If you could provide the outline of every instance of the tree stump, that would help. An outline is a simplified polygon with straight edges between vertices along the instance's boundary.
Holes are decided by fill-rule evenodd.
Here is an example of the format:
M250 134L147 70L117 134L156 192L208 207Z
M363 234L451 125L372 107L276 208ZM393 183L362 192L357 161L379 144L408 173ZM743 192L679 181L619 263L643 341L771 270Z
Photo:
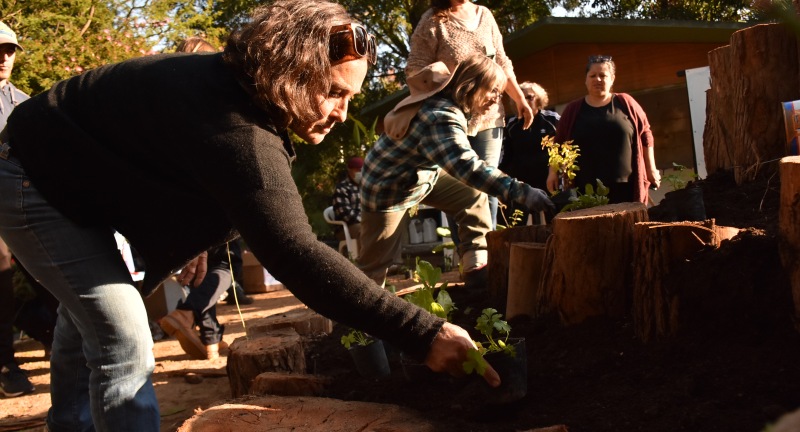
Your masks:
M510 319L520 315L524 315L532 317L536 317L536 308L535 297L540 285L543 271L542 265L545 253L545 243L529 243L511 243L510 250L508 280L508 297L506 309L506 319Z
M784 157L780 163L780 178L781 182L779 216L779 250L782 264L788 274L792 289L795 314L795 326L800 332L800 156Z
M326 386L332 381L331 378L322 376L296 373L276 372L266 372L256 376L251 385L249 393L253 395L303 396L317 396L322 395Z
M720 242L713 218L703 222L682 222L670 223L648 222L636 223L634 227L634 276L632 313L635 333L644 341L648 341L651 337L672 336L678 328L680 293L667 291L662 282L675 263L689 258L697 252L707 247L718 247Z
M488 286L490 297L493 303L505 305L508 287L508 278L510 251L510 244L520 242L529 242L544 243L552 232L552 227L548 225L531 225L529 226L513 227L501 230L489 232L487 236L488 262Z
M238 397L249 393L252 382L255 377L264 372L283 372L306 373L306 367L305 356L300 337L293 328L285 328L273 331L270 335L248 340L245 336L238 338L231 344L226 367L230 383L232 396Z
M269 397L247 397L214 406L196 414L185 422L178 428L177 432L212 432L229 431L246 432L279 431L310 432L315 431L338 432L371 431L396 432L435 432L436 428L415 411L395 405L337 400L328 398L267 396Z
M333 328L333 324L331 320L317 313L310 309L305 307L278 314L262 318L254 319L247 324L246 331L247 337L251 339L260 337L271 334L274 330L286 328L293 328L299 335L303 336L323 333L330 334Z
M707 98L707 120L704 135L704 153L706 165L709 175L719 169L733 169L737 185L753 180L762 170L766 175L775 171L775 165L762 163L784 156L786 141L781 102L800 99L800 90L797 36L781 24L763 24L745 28L732 34L729 46L719 48L709 53L711 85Z
M633 228L635 223L648 221L647 207L641 203L619 203L559 214L552 220L553 234L547 241L543 266L544 274L536 301L539 315L554 310L558 312L563 324L577 324L589 317L602 315L617 318L624 316L628 304L632 281Z

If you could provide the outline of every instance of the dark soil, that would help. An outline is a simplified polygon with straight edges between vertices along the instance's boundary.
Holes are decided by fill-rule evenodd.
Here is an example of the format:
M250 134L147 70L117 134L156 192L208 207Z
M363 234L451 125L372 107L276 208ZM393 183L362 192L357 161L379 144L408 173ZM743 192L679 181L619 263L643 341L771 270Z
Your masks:
M509 405L491 405L481 393L481 382L475 378L454 379L436 374L412 381L405 378L396 352L390 351L391 376L376 381L359 377L339 340L345 329L338 325L335 334L313 342L308 351L315 372L335 377L327 396L343 399L397 404L420 411L444 431L521 431L564 423L572 432L631 431L664 432L691 431L759 431L782 414L800 407L800 337L793 327L791 289L780 264L777 242L777 218L780 188L777 174L737 187L730 173L718 173L698 183L703 190L707 216L716 219L717 224L742 228L741 234L716 250L704 250L672 272L665 284L681 296L680 329L675 336L645 343L636 338L630 319L614 320L595 318L573 327L563 327L556 317L511 320L513 335L527 338L528 396ZM480 309L489 306L502 310L505 305L460 303L458 289L451 291L460 310L453 321L471 331Z

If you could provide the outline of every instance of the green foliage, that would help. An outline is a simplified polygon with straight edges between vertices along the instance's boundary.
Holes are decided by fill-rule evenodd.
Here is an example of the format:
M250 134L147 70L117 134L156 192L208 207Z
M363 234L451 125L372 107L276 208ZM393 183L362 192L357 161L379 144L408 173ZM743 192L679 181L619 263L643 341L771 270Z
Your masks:
M662 180L670 185L673 191L685 188L688 184L688 182L697 178L697 174L693 172L689 172L684 175L679 174L688 169L688 168L682 165L673 162L674 171L669 175L663 178ZM687 176L689 180L686 179Z
M510 221L507 221L507 226L502 225L498 224L497 226L497 230L500 230L508 228L512 228L516 226L522 222L522 216L525 215L523 211L519 209L515 209L510 217ZM499 212L504 219L505 219L505 215L501 212Z
M584 11L579 15L606 18L629 19L629 18L718 22L734 22L747 21L756 17L756 13L751 6L751 0L692 0L688 1L638 0L562 0L555 2L571 11Z
M374 342L374 339L368 336L364 333L358 330L352 329L349 333L341 337L340 342L346 349L350 349L353 344L360 346L367 346Z
M503 352L512 357L516 357L516 351L513 346L505 344L510 334L511 328L507 321L502 320L502 316L495 308L485 308L477 319L475 328L482 334L485 339L482 343L475 341L477 348L468 350L468 358L462 365L464 371L468 374L476 372L480 375L483 375L488 364L484 358L487 353L496 352Z
M572 145L572 140L561 143L556 143L553 136L547 136L542 139L541 145L543 149L547 150L549 158L548 165L558 173L561 179L562 186L566 189L575 177L580 168L576 163L577 159L580 155L580 150L578 145Z
M456 308L449 294L446 290L448 283L446 282L437 286L441 276L441 269L435 267L430 263L417 257L416 262L415 278L422 283L423 287L412 293L408 294L404 297L407 301L439 317L449 320L450 315ZM435 290L439 291L434 299Z
M567 212L582 209L590 208L608 204L609 200L608 198L609 188L604 185L600 179L596 179L597 183L597 190L590 184L586 184L584 195L577 191L577 197L573 198L570 198L570 203L566 205L562 208L561 212Z

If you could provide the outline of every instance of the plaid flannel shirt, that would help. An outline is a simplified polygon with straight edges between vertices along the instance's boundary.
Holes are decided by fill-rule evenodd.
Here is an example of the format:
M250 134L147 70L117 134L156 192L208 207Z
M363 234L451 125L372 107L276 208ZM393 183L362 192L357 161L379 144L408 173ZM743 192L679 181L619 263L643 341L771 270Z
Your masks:
M352 181L348 177L336 185L333 196L332 203L336 220L344 221L349 225L360 223L361 219L361 200L359 186Z
M435 96L425 100L412 121L405 137L399 140L393 140L384 133L366 156L362 176L362 206L365 210L382 212L401 211L420 203L431 191L438 178L441 169L468 185L490 195L497 196L504 202L515 201L524 202L524 190L520 187L522 183L506 175L496 168L486 165L471 148L467 136L467 120L463 112L449 99Z

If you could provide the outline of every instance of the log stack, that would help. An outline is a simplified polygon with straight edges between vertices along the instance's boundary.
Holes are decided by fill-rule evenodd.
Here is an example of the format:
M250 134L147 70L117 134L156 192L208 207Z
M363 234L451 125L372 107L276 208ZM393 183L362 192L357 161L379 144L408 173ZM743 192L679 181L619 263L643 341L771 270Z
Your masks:
M800 99L800 87L797 36L781 24L762 24L737 31L732 35L730 44L709 52L711 87L707 94L707 119L703 138L705 163L709 175L718 170L733 169L737 184L751 181L762 171L766 174L775 172L777 164L764 164L786 155L786 141L781 102Z

